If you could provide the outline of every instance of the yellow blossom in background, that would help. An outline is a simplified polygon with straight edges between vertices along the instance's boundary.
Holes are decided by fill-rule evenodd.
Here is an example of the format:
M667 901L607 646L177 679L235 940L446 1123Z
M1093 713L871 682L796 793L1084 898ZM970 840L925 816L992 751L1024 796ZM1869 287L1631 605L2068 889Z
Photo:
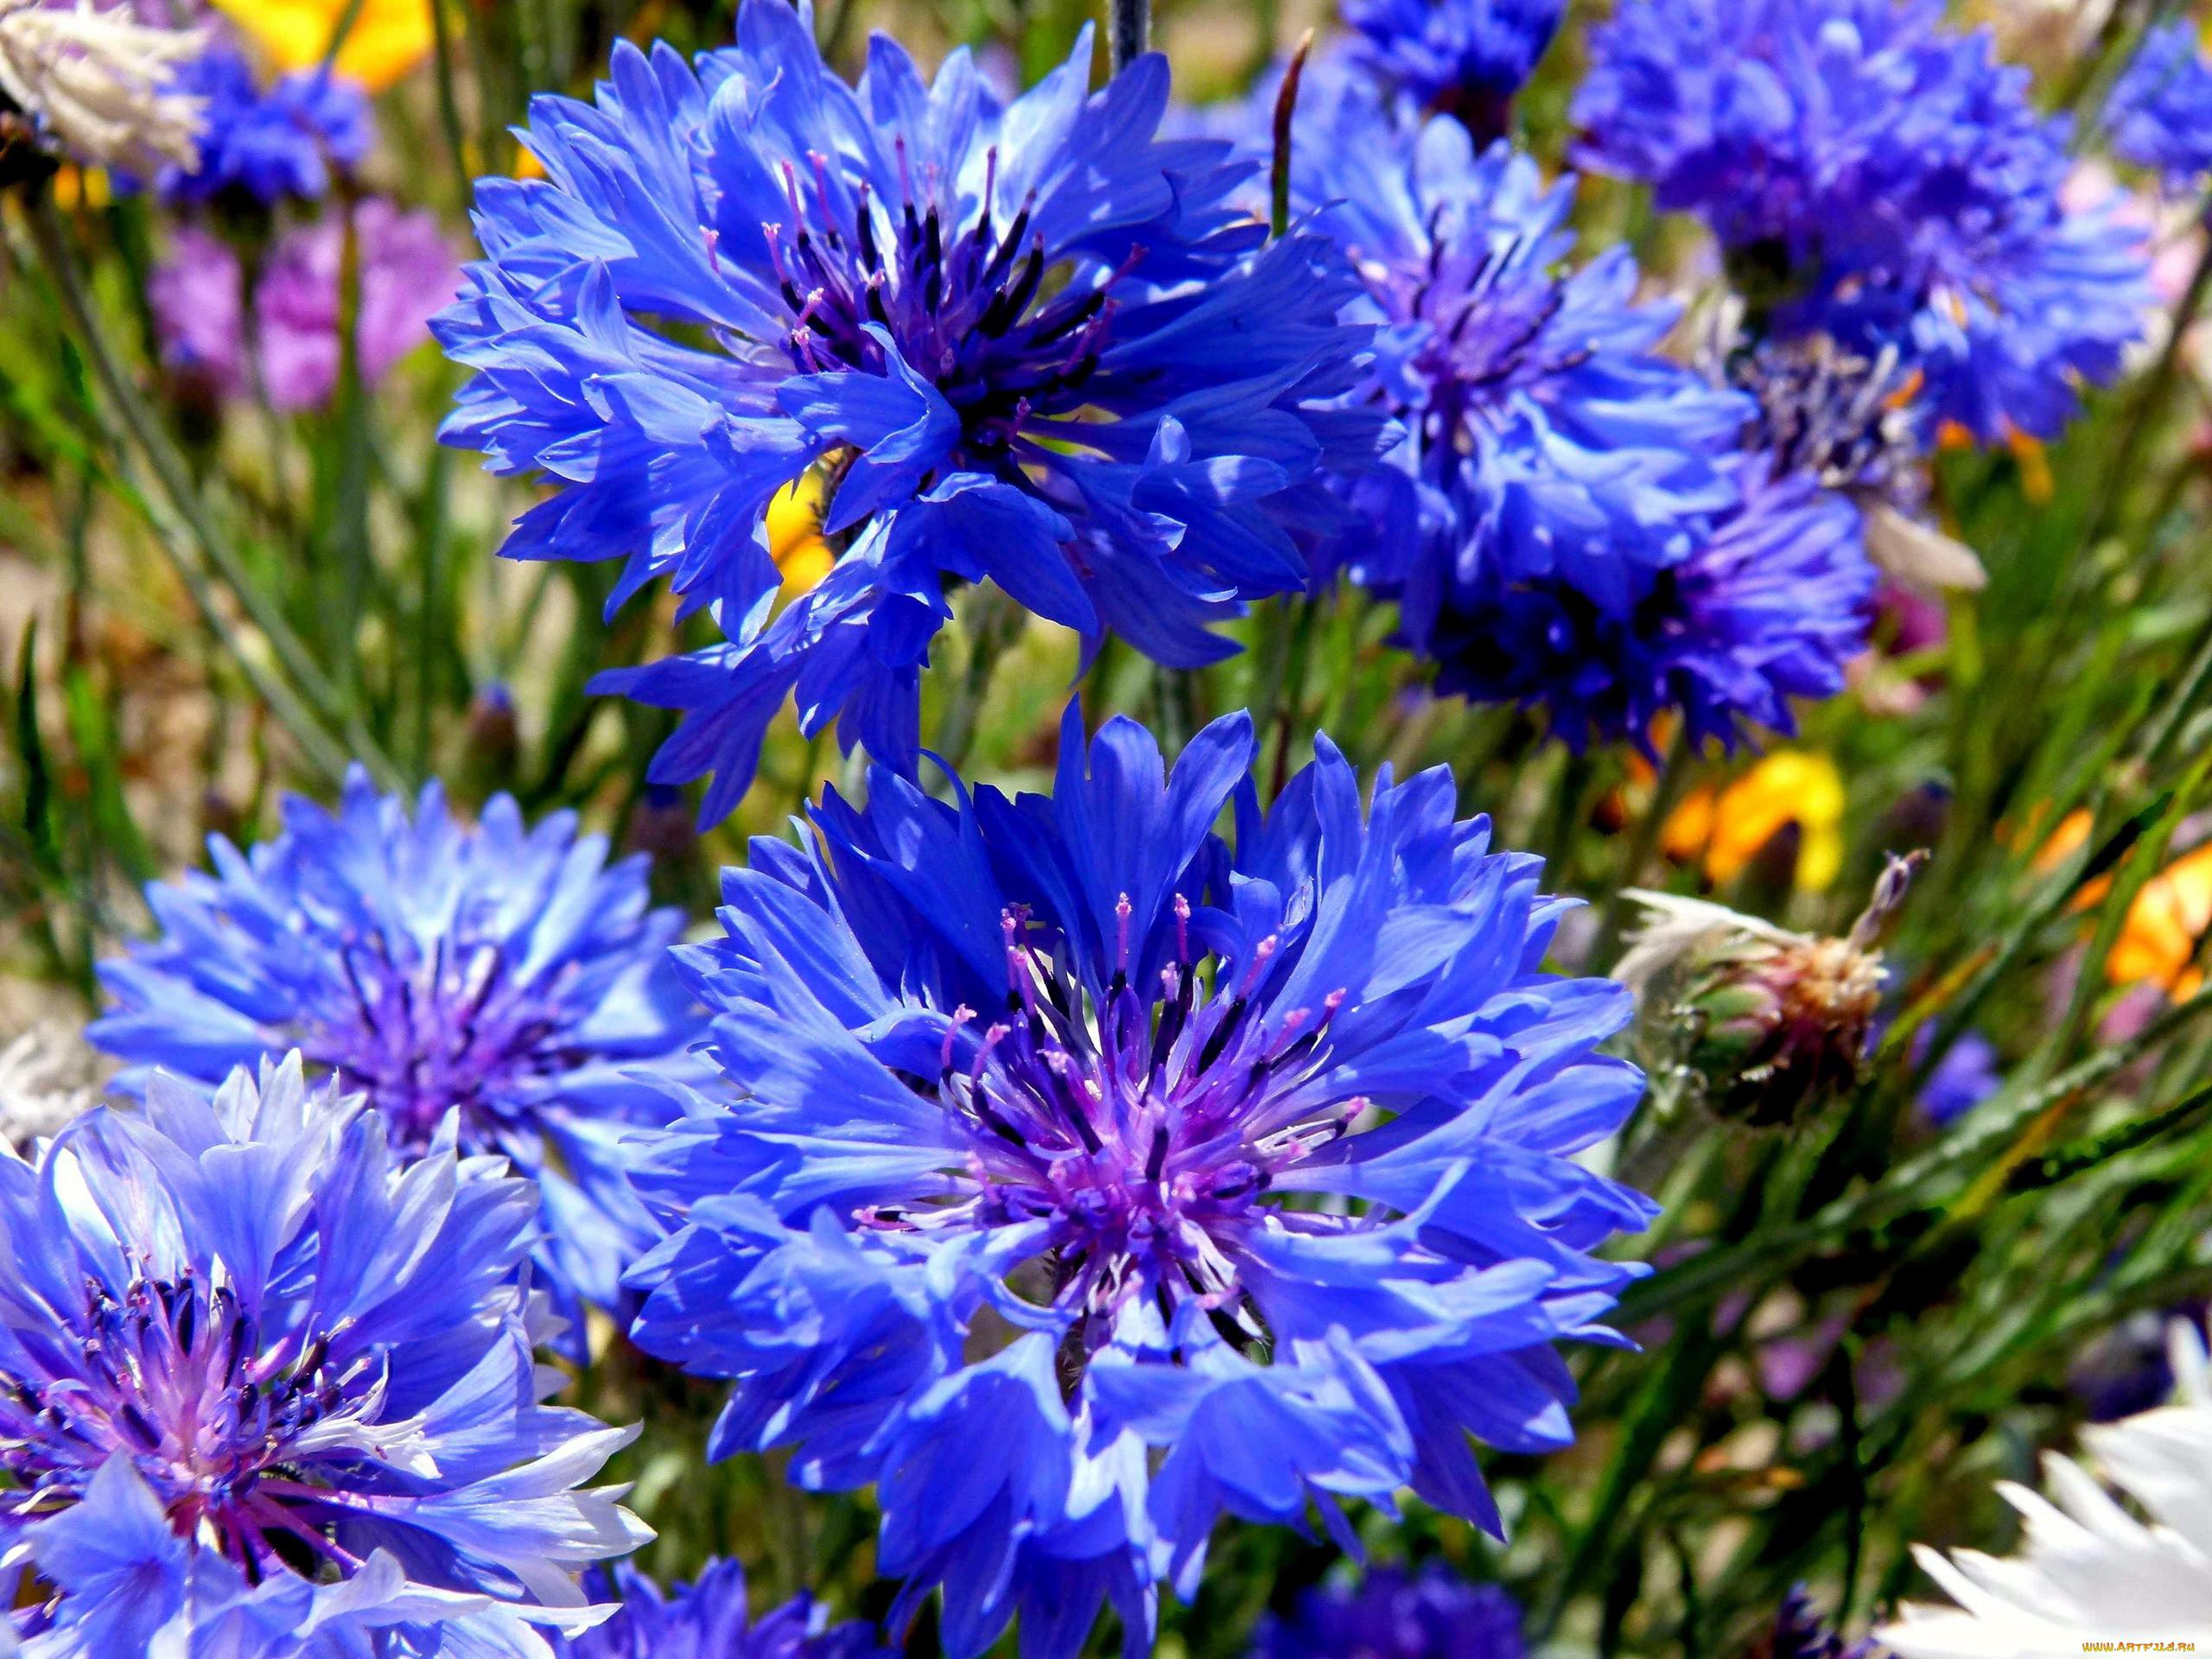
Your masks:
M337 73L376 93L387 89L423 60L435 48L430 0L361 0L360 10L340 50L334 66ZM287 72L313 68L325 60L334 34L346 15L348 0L214 0L219 9L245 33L278 70Z
M2005 439L2020 472L2022 491L2030 502L2039 505L2050 503L2055 494L2055 484L2044 447L2039 440L2006 422Z
M1823 891L1839 874L1845 854L1841 828L1846 793L1840 772L1827 756L1812 752L1783 750L1764 757L1746 773L1717 792L1707 785L1694 791L1679 804L1662 830L1662 849L1681 861L1701 860L1707 878L1718 887L1733 881L1777 833L1794 823L1800 836L1794 880L1799 890Z
M2194 963L2199 941L2212 925L2212 842L2208 842L2179 858L2144 885L2130 906L2120 933L2104 964L2107 980L2116 986L2155 982L2177 1001L2193 995L2203 984L2203 970Z
M54 177L51 187L55 205L65 212L73 212L81 207L95 209L105 208L112 200L112 187L106 170L98 167L87 168L71 163L60 166Z
M821 533L822 513L825 504L825 482L819 469L812 469L779 492L770 503L766 518L770 552L782 576L782 592L787 600L810 590L828 575L836 556Z

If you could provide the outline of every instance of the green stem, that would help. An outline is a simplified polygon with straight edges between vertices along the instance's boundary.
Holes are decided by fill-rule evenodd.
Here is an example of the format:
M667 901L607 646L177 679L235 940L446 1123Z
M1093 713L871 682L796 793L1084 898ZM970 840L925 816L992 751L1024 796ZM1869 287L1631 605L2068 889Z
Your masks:
M2191 327L2212 291L2212 238L2207 238L2171 320L2168 338L2155 365L2133 400L2104 477L2105 481L2096 510L2080 540L2082 549L2093 550L2116 518L2122 493L2133 479L2138 454L2180 365L2184 345ZM2075 568L2087 571L2095 561L2083 556Z
M1685 728L1677 731L1657 773L1650 804L1637 822L1615 881L1605 899L1586 965L1591 972L1606 973L1618 950L1626 915L1626 889L1637 885L1657 846L1664 823L1682 795L1696 768L1697 754Z
M301 687L305 704L243 652L232 652L279 717L321 767L342 776L345 752L320 727L325 718L340 724L359 757L388 787L397 782L395 772L366 735L342 716L334 690L207 517L186 465L150 409L113 355L64 226L48 193L41 190L32 198L30 220L35 241L96 378L150 466L172 509L238 599L292 682ZM181 555L174 535L164 535L162 543L218 639L230 632L200 571Z
M1287 782L1298 728L1302 721L1306 684L1309 677L1319 601L1309 592L1288 602L1290 617L1284 688L1276 711L1276 747L1269 798L1281 795Z
M427 0L433 29L437 103L442 130L455 174L458 188L457 206L465 213L470 207L474 194L474 181L467 157L456 86L454 41L443 0ZM483 158L487 168L491 157Z
M982 703L1001 652L1019 631L1020 612L1014 601L994 586L982 585L971 590L969 625L965 631L970 642L970 657L938 721L937 752L956 775L963 774L973 747Z
M1151 0L1109 0L1111 69L1116 75L1148 49L1151 22Z
M1271 235L1281 238L1288 228L1291 210L1293 131L1295 106L1304 68L1314 39L1310 28L1303 35L1287 65L1274 107L1272 126L1273 149L1271 168Z

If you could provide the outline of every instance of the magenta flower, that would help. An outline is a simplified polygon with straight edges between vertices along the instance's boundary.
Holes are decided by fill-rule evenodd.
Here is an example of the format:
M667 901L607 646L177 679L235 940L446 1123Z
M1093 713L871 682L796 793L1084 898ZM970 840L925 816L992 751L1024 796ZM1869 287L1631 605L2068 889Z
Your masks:
M257 374L272 405L290 411L327 404L338 384L340 365L339 320L345 239L342 220L335 214L278 238L254 289L251 317L246 313L240 259L229 245L201 228L182 226L174 234L171 256L155 273L148 289L166 363L179 373L205 381L220 397L253 396ZM404 212L389 201L370 199L353 209L362 267L358 347L362 374L372 383L428 338L428 320L458 291L459 261L432 213Z

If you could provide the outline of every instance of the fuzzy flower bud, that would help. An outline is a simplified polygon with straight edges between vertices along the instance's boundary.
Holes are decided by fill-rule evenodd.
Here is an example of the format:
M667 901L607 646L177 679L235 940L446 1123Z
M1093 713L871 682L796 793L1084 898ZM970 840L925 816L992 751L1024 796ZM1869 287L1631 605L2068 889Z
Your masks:
M0 0L0 94L81 162L150 176L169 165L194 169L205 114L202 101L176 90L176 67L199 53L206 42L197 31L147 27L135 22L127 5L104 11L85 0L68 9L48 7L40 0Z
M1651 916L1614 973L1637 995L1643 1035L1656 1073L1679 1080L1719 1116L1758 1128L1803 1122L1843 1093L1859 1078L1885 979L1879 941L1923 855L1890 861L1868 906L1847 935L1840 938L1798 934L1708 901L1640 891L1630 893Z

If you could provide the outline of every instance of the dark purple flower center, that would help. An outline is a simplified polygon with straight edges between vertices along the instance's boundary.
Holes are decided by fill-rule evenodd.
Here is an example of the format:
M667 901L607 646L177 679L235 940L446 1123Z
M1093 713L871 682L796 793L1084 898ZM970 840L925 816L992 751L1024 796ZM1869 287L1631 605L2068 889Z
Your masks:
M1755 398L1760 407L1758 425L1748 446L1772 450L1778 472L1802 471L1830 488L1870 492L1909 508L1925 493L1923 443L1913 409L1918 376L1901 367L1893 347L1873 359L1848 352L1823 334L1793 340L1766 343L1727 359L1721 376Z
M902 198L895 212L876 202L864 182L849 210L837 205L821 154L809 153L809 181L790 162L782 169L791 211L787 223L763 226L776 277L793 321L782 346L801 372L885 372L883 348L865 329L872 324L887 331L909 368L934 385L958 416L971 461L986 468L1007 456L1027 422L1076 414L1109 339L1117 304L1110 291L1140 257L1097 280L1073 278L1032 228L1032 201L1026 200L1001 230L994 212L998 153L988 151L982 202L969 223L939 205L944 181L930 168L918 200L899 140Z
M1541 265L1523 261L1523 238L1479 243L1446 223L1447 204L1431 213L1426 258L1415 264L1375 261L1355 252L1354 258L1390 326L1425 325L1419 343L1405 359L1405 367L1427 394L1421 405L1395 410L1420 421L1429 444L1447 452L1465 448L1468 422L1497 419L1513 393L1575 368L1590 355L1586 348L1562 348L1551 329L1566 301L1562 282Z
M493 942L449 944L442 936L428 958L395 952L379 931L346 944L340 951L347 993L339 1007L303 1020L293 1037L308 1059L338 1071L348 1088L362 1090L389 1122L395 1142L416 1152L427 1146L449 1109L460 1109L462 1150L495 1145L513 1125L517 1107L507 1091L579 1065L586 1056L569 1039L574 1014L557 1000L557 984L518 982L506 952Z
M0 1507L16 1517L33 1517L73 1503L111 1456L127 1455L165 1506L177 1532L217 1548L256 1579L275 1564L311 1573L322 1562L350 1569L353 1560L299 1510L321 1496L290 1460L303 1435L345 1411L355 1386L368 1380L366 1358L340 1376L327 1360L327 1338L286 1337L264 1349L259 1331L226 1286L208 1290L188 1274L178 1281L137 1278L120 1296L88 1280L80 1345L45 1357L45 1380L18 1376L0 1391L0 1465L16 1486L0 1494Z
M1093 997L1019 907L1002 916L1008 988L1004 1017L963 1046L972 1010L956 1009L938 1081L917 1085L959 1116L969 1133L965 1166L944 1172L944 1195L928 1205L865 1210L861 1224L889 1229L1042 1225L1032 1270L1014 1278L1018 1290L1073 1316L1068 1345L1079 1358L1108 1341L1117 1313L1135 1298L1153 1298L1167 1320L1187 1299L1240 1344L1266 1335L1239 1282L1243 1240L1274 1207L1262 1205L1280 1170L1347 1130L1367 1101L1319 1098L1306 1086L1327 1062L1330 1024L1343 999L1339 991L1315 1008L1270 1009L1259 991L1278 947L1264 939L1233 979L1192 955L1185 927L1190 907L1179 895L1177 959L1160 971L1155 995L1143 995L1128 976L1128 898L1121 901L1120 967L1103 1000Z

